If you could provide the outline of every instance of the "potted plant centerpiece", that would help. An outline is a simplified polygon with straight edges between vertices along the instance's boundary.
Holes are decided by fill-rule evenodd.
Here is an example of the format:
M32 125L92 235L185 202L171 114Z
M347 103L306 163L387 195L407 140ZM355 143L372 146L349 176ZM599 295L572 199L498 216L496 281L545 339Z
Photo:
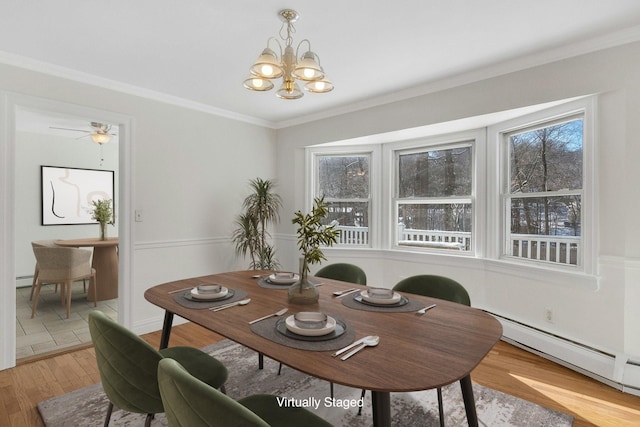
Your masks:
M334 224L328 225L323 225L321 221L327 216L328 210L328 203L324 203L324 196L321 198L315 198L313 207L310 213L304 214L300 211L296 212L294 217L292 223L298 225L297 233L298 241L298 247L301 252L299 279L288 290L288 299L290 303L299 304L313 304L317 302L319 298L319 294L314 284L309 281L307 276L310 269L309 265L318 263L326 259L320 247L323 246L331 246L336 242L339 233Z
M268 242L269 233L268 229L271 224L276 224L279 220L279 210L282 204L280 196L272 190L275 186L274 181L257 178L249 181L253 192L245 198L243 205L244 211L236 219L235 223L237 227L234 231L232 238L236 246L236 254L244 256L248 253L251 259L250 268L255 269L273 270L279 267L278 261L275 257L275 249Z
M100 240L107 240L107 232L106 228L107 224L115 225L111 199L102 199L100 200L92 200L92 219L98 221L100 228Z

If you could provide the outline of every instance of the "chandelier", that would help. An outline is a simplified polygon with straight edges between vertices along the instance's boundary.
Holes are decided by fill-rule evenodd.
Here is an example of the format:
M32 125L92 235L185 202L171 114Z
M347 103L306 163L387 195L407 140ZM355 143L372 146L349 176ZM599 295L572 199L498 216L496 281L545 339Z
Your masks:
M274 84L272 80L282 78L283 83L275 94L282 99L298 99L302 97L303 93L296 80L302 81L306 90L313 93L325 93L333 90L334 86L325 76L324 71L320 65L319 57L312 51L309 40L305 39L300 42L294 53L292 33L296 33L293 24L298 20L299 16L295 10L285 9L279 12L280 19L284 22L280 31L280 38L287 44L283 52L281 42L275 37L270 37L267 42L267 46L250 69L251 76L244 81L244 88L255 91L267 91L273 88ZM275 41L279 49L279 57L269 46L270 41ZM306 41L307 51L298 58L299 49ZM286 37L282 36L286 24Z

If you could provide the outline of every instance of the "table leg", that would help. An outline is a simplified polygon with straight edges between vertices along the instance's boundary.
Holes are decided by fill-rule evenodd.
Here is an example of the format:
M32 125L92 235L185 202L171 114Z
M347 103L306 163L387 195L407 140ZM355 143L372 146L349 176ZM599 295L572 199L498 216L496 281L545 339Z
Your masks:
M372 391L372 399L373 419L373 423L374 427L390 427L391 425L390 396L389 392Z
M478 420L476 411L475 402L472 386L470 375L468 375L461 379L460 378L460 382L466 414L469 426L474 427L478 427Z
M159 349L163 349L168 347L170 336L174 314L166 309L165 313L162 333L160 343Z
M97 287L96 292L98 301L114 299L118 297L118 261L117 246L105 246L103 247L95 247L93 251L92 267L96 269L96 277ZM90 284L86 299L93 300L93 284Z

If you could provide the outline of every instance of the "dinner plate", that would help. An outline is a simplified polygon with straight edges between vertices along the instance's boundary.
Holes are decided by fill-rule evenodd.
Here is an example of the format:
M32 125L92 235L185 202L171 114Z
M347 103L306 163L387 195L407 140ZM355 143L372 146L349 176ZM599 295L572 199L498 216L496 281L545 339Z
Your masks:
M326 341L340 337L346 332L346 324L342 321L328 316L328 323L331 318L335 323L335 327L332 331L323 335L303 335L295 333L288 329L287 324L287 319L294 316L290 316L288 317L279 319L276 323L276 330L280 333L290 338L305 341ZM308 330L304 331L308 333Z
M294 283L298 280L299 276L298 274L293 274L292 276L288 277L284 277L280 276L279 278L276 274L272 274L268 277L268 281L273 284L290 285Z
M389 305L396 304L401 301L401 294L394 292L392 298L376 298L369 295L368 290L364 290L359 294L364 301L378 305Z
M401 307L409 303L409 301L405 296L401 296L400 300L392 304L380 304L376 302L371 302L364 300L362 296L358 294L352 299L362 304L371 306L392 308L397 307Z
M232 291L225 287L223 287L219 293L201 293L195 288L191 289L189 292L185 293L185 298L192 300L207 301L214 301L221 300L229 298L234 295Z
M285 323L288 330L298 335L309 336L319 336L328 334L334 331L337 323L335 319L327 315L327 322L325 327L316 329L301 328L295 324L294 314L285 318Z

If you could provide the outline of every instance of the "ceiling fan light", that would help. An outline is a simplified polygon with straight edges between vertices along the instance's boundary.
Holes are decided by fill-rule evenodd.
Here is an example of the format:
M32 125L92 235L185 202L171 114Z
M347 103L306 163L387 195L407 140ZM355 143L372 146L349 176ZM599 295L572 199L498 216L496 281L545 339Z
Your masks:
M288 100L299 99L304 95L302 91L298 85L293 78L287 78L276 94L279 98Z
M274 51L267 47L263 51L252 67L250 68L250 72L255 75L264 79L269 79L281 77L283 75L284 71Z
M316 60L316 55L311 51L307 51L302 57L300 61L296 66L293 73L298 79L306 81L312 81L321 79L324 77L324 73L322 69Z
M267 91L273 89L274 85L270 80L256 76L252 76L248 78L243 82L244 87L250 90L257 91Z
M95 143L102 144L104 144L109 142L111 138L111 135L106 133L94 133L90 135L92 139Z
M334 87L333 83L329 80L325 78L324 79L309 82L304 85L305 89L310 92L315 93L326 93L332 91Z

